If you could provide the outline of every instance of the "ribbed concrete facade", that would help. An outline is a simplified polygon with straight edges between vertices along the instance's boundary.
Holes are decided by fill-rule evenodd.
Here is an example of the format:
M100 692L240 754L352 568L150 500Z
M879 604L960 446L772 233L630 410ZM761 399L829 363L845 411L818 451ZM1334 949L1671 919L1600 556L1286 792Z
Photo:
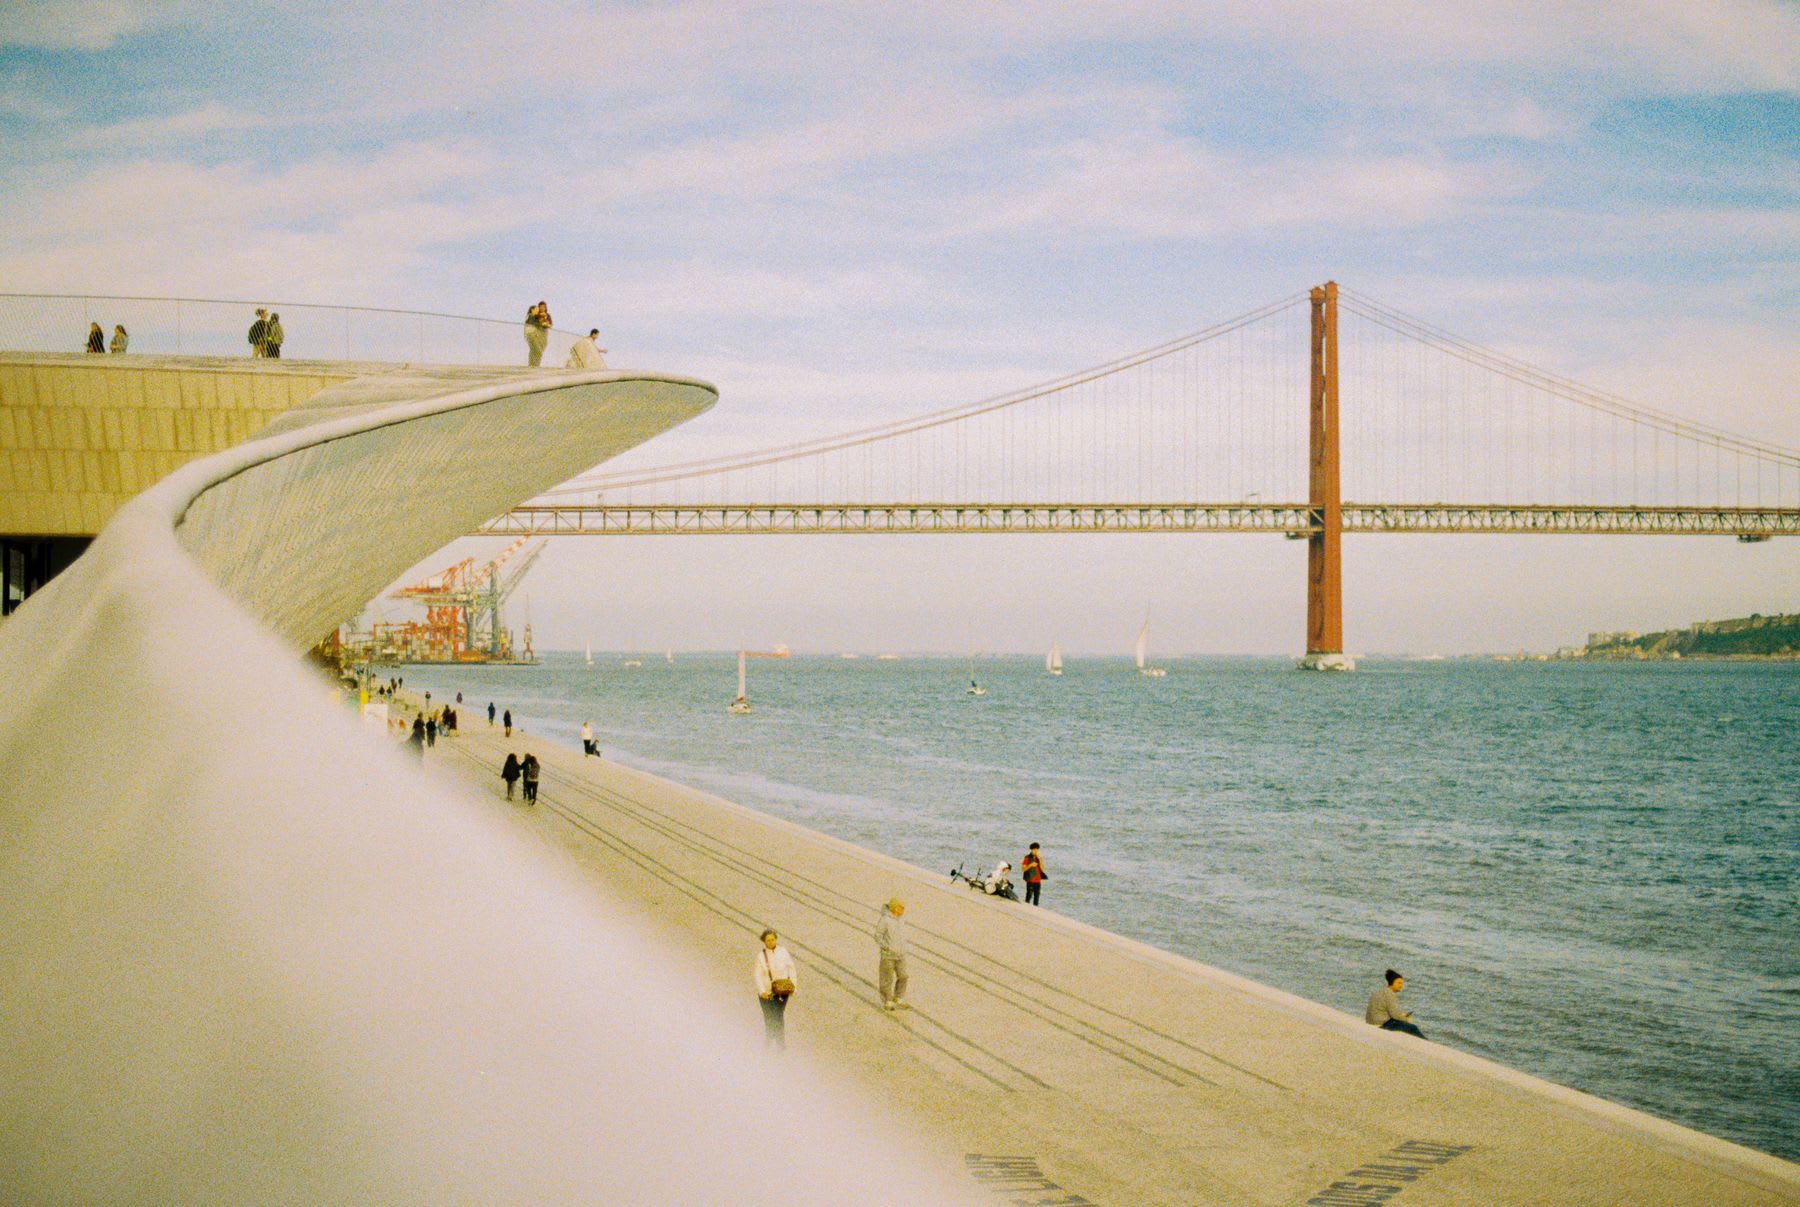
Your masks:
M393 366L219 358L0 353L0 536L92 537L123 503L188 461L248 440L279 416L331 386L372 370L392 371Z

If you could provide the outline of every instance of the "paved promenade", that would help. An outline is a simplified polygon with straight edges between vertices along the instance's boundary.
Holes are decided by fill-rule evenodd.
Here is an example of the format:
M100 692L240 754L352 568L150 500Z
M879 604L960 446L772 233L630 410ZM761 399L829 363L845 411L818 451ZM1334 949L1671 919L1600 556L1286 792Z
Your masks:
M1308 1204L1707 1205L1800 1203L1800 1167L1413 1038L1381 1032L1335 1011L1024 905L983 897L942 877L722 800L534 737L503 738L469 702L463 732L428 753L435 767L467 774L482 793L592 873L599 893L636 904L704 965L723 969L720 992L741 992L746 1015L756 1015L748 968L759 931L774 926L799 963L799 990L788 1012L789 1057L831 1068L909 1121L990 1191L994 1204ZM912 945L910 1012L880 1009L872 929L880 902L901 896ZM507 750L536 752L544 768L538 808L505 803L497 772Z

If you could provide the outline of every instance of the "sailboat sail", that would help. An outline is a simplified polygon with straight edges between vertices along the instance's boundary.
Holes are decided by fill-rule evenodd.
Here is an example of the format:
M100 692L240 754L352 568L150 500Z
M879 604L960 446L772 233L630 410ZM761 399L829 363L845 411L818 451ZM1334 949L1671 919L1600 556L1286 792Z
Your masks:
M591 640L587 643L585 656L586 664L591 667L594 663L591 647Z
M1045 668L1048 674L1057 675L1062 673L1063 664L1059 646L1053 644L1046 657Z
M1148 619L1147 617L1137 636L1135 647L1135 661L1138 669L1142 670L1146 667Z

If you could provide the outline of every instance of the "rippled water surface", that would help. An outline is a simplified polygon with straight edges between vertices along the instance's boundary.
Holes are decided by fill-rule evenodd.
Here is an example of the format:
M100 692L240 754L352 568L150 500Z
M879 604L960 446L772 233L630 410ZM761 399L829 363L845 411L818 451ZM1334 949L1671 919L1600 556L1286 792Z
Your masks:
M750 664L751 716L728 716L736 663L726 655L646 655L638 669L599 653L591 670L579 655L551 655L540 668L403 668L409 685L468 695L467 720L493 698L535 734L573 745L581 721L591 719L609 756L936 870L1017 859L1031 840L1044 844L1046 907L1357 1014L1386 966L1407 975L1406 1000L1431 1038L1791 1159L1800 1150L1800 664L1373 664L1353 675L1301 675L1281 660L1171 660L1166 679L1141 678L1125 660L1071 659L1061 679L1044 675L1040 659L982 659L974 668L989 694L968 698L966 661L805 658Z

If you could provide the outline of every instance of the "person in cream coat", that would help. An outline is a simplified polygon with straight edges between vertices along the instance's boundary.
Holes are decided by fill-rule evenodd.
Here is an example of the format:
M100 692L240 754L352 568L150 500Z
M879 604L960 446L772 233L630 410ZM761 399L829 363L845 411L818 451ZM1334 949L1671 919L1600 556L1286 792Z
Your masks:
M795 963L786 948L780 945L777 933L770 928L761 933L761 944L755 959L754 978L765 1024L765 1046L785 1051L785 1008L797 982Z

